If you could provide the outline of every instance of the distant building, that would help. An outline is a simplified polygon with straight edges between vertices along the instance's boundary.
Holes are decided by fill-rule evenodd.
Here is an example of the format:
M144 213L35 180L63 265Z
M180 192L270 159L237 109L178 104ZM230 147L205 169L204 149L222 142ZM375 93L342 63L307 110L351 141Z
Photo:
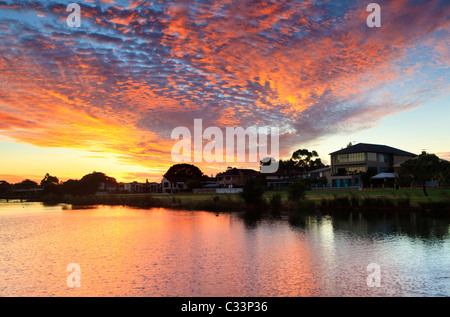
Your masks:
M332 182L331 177L331 173L332 169L331 166L327 166L308 172L308 178L316 180L320 179L324 177L327 179L327 184L331 184Z
M373 144L360 143L331 153L331 183L333 187L340 187L361 186L361 173L370 172L374 175L382 173L394 173L394 166L418 155L411 153L388 146Z
M146 192L155 193L161 193L161 183L151 182L147 182L145 188L146 188Z
M186 191L188 188L187 184L189 180L188 178L184 177L164 177L161 182L161 187L162 193L175 193L183 191Z
M17 195L21 197L28 197L37 196L43 192L43 188L31 188L29 189L13 189L12 193L14 194L12 195Z
M221 173L217 174L216 178L218 183L220 187L225 188L232 186L233 187L242 187L245 183L246 179L250 177L256 177L260 175L260 172L250 169L246 169L228 168L226 172Z
M119 188L119 184L117 183L100 183L98 191L100 192L104 192L111 193L116 192L120 190Z
M292 181L298 178L306 178L307 174L297 170L293 170L280 168L276 172L272 173L265 173L261 175L265 177L267 187L268 189L279 190L286 190L289 186Z
M144 183L139 183L135 181L135 182L128 183L124 183L123 186L123 191L130 193L142 193L146 192L146 184Z
M323 177L327 177L327 175L331 174L331 166L327 166L311 171L308 172L308 177L313 179L317 179Z
M128 183L100 183L99 188L99 192L108 193L157 193L161 192L161 184L154 182L149 183L147 179L146 183L140 183L136 181Z

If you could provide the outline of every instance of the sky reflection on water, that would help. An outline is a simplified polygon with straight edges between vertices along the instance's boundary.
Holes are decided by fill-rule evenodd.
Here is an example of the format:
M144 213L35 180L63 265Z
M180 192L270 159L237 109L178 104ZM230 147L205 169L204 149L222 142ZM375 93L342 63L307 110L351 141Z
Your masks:
M0 294L4 296L262 296L284 297L289 296L450 296L450 247L449 218L415 214L407 215L363 215L274 217L262 218L248 215L183 211L173 211L165 209L140 210L122 207L103 207L79 210L62 210L61 206L45 207L38 203L13 204L0 204ZM66 269L69 263L78 263L81 269L81 288L69 288L66 282L69 273ZM375 262L381 269L381 287L369 287L367 265Z

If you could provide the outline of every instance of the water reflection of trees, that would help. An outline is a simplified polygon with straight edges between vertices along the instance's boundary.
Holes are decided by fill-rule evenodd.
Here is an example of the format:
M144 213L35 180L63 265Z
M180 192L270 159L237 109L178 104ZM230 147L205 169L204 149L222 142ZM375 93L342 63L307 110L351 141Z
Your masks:
M288 216L288 221L291 226L296 229L307 229L320 224L324 217L331 219L334 231L345 231L357 235L365 236L370 235L384 235L395 234L406 235L413 238L442 239L449 236L450 232L450 216L438 216L427 213L396 213L374 214L348 213L346 214L320 215L321 214L292 214Z
M380 213L374 214L353 212L353 213L330 214L310 213L291 213L287 215L279 215L256 213L242 213L239 215L248 229L256 229L262 221L287 221L293 230L313 230L325 223L331 223L334 231L340 231L362 236L388 235L392 234L401 235L405 235L412 238L429 239L442 239L450 236L450 216L421 212L401 213Z

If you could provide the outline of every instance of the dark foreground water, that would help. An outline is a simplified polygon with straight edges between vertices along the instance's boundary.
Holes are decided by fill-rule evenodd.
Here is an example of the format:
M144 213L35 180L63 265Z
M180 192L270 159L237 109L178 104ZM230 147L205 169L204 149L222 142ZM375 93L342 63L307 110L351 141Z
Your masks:
M208 212L193 212L162 209L142 210L120 207L103 207L81 210L67 210L61 206L46 207L39 203L0 203L0 296L243 296L247 297L328 296L450 296L450 218L421 214L368 216L358 214L338 216L314 216L267 218L244 217L236 213L216 215Z

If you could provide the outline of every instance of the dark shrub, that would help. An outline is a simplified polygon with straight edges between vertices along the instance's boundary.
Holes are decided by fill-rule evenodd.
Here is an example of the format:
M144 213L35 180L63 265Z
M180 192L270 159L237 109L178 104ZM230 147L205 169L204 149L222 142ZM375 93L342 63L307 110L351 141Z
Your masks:
M250 178L245 181L245 182L241 196L247 204L259 204L263 202L263 195L265 191L265 185L264 181L258 178Z
M280 209L282 200L282 196L281 193L276 192L278 193L273 194L270 199L270 205L273 211L277 211Z
M308 187L303 179L296 179L289 185L288 192L288 199L291 201L299 201L304 199L305 197L306 192L309 188Z

